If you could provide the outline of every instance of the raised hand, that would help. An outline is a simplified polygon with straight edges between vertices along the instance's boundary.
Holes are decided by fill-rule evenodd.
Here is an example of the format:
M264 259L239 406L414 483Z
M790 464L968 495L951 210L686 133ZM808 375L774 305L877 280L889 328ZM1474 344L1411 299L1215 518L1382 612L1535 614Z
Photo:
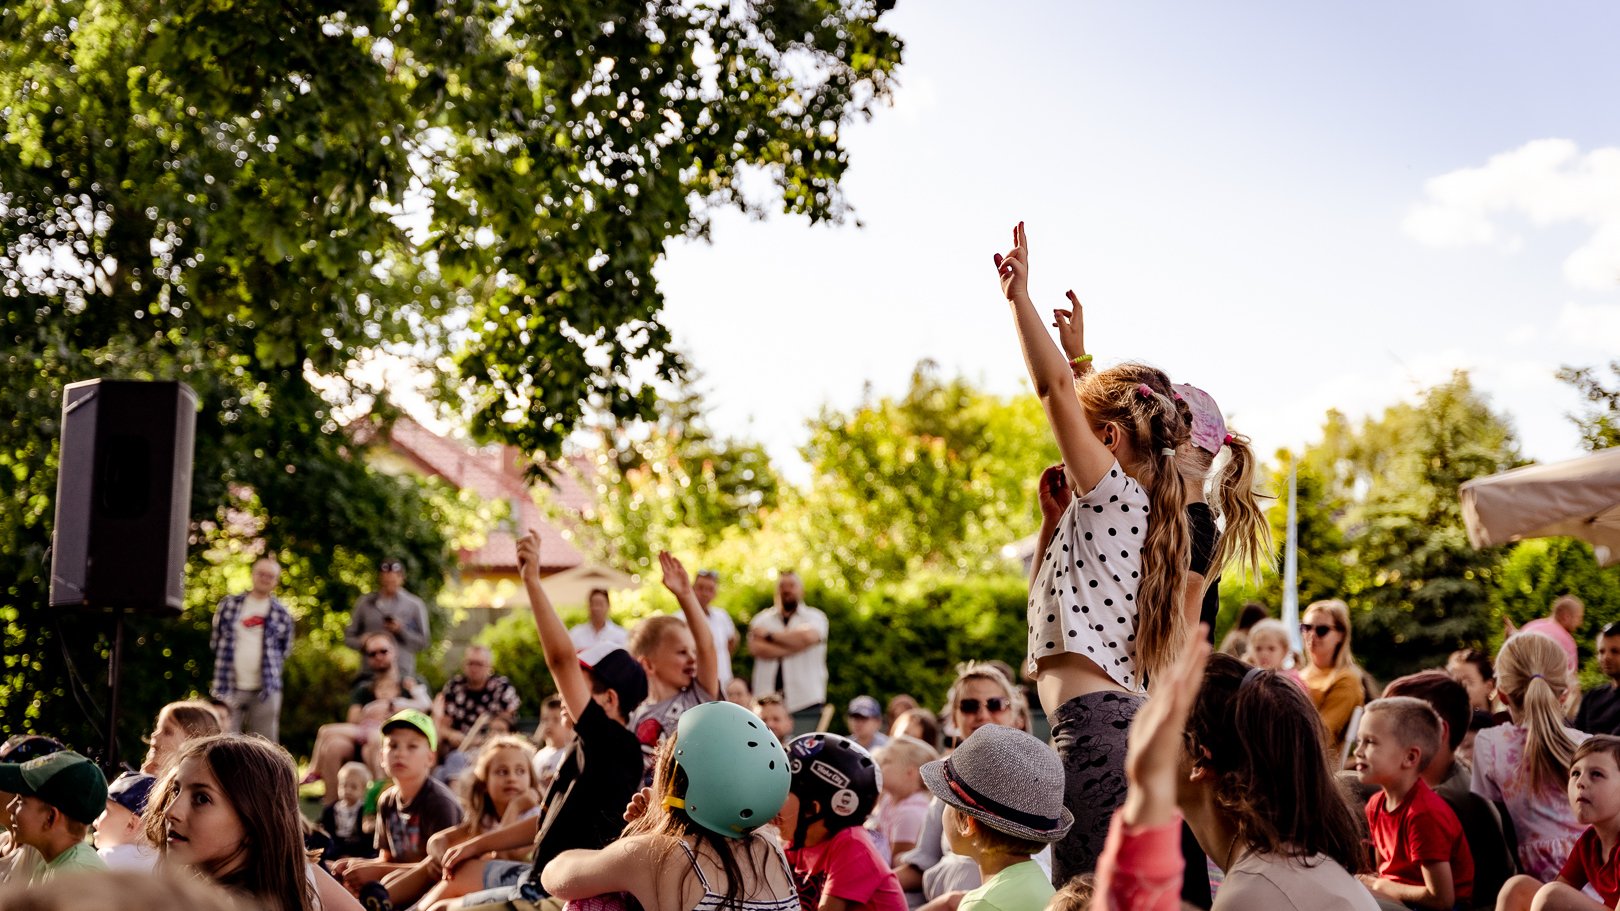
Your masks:
M1129 788L1123 809L1124 821L1132 826L1158 826L1172 819L1176 804L1177 777L1187 719L1202 685L1203 673L1212 649L1201 630L1169 668L1153 682L1152 694L1133 720L1129 733L1125 772Z
M538 581L540 577L540 552L539 535L532 527L517 543L517 555L519 563L520 576L526 580L531 579Z
M692 593L691 583L689 575L681 562L667 551L659 551L659 561L663 574L663 584L678 600L682 600L688 595Z
M623 818L626 823L632 822L644 815L650 803L652 792L651 787L646 787L633 794L623 813Z
M994 259L1004 296L1007 300L1012 301L1028 295L1028 247L1024 226L1021 221L1015 228L1013 234L1013 247L1005 254L995 254Z
M1083 309L1074 292L1070 290L1067 295L1073 309L1053 309L1053 325L1058 331L1058 338L1066 356L1071 360L1085 354Z
M1066 510L1073 498L1063 463L1048 467L1042 474L1039 483L1039 503L1044 523L1055 525Z

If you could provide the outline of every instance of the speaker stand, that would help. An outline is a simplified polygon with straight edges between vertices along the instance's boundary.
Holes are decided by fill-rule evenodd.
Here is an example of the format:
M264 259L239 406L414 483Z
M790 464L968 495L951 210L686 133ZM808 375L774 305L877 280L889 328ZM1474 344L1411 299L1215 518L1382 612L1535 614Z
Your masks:
M115 606L112 610L113 618L113 630L108 673L109 699L106 711L106 749L104 763L109 781L120 772L117 728L120 694L120 684L126 608Z

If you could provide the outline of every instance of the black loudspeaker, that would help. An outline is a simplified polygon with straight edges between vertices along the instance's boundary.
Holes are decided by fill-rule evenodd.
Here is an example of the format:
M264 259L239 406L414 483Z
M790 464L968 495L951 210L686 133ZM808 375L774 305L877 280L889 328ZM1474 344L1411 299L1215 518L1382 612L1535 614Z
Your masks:
M183 572L187 540L197 396L185 383L95 380L69 384L64 389L50 596L52 607L82 607L176 614L183 608Z

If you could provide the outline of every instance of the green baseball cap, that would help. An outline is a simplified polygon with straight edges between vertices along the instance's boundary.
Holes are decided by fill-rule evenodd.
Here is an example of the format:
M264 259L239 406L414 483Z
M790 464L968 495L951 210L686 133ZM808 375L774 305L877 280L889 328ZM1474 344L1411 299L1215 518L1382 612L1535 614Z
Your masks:
M60 810L71 819L90 825L105 810L108 786L102 771L87 758L73 751L61 751L20 763L0 763L0 790L36 798Z
M431 750L437 751L438 741L436 727L430 717L421 711L413 709L407 709L398 712L387 720L380 730L385 734L390 730L397 727L408 726L422 733L427 739Z

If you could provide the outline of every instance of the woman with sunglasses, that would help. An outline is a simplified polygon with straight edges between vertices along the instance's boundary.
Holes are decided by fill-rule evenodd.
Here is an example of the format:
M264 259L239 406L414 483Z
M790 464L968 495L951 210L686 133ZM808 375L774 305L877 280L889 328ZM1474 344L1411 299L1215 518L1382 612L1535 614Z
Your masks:
M397 644L388 633L375 633L365 637L362 646L366 672L353 691L345 722L321 725L312 752L312 770L304 781L322 780L327 783L323 801L330 805L338 801L337 774L343 764L357 757L377 773L381 725L396 712L408 708L428 711L431 707L432 695L421 681L412 676L401 673L396 662Z
M907 892L921 892L929 902L918 911L932 911L950 907L951 894L977 887L980 883L979 870L972 858L946 853L942 844L944 803L936 798L930 804L915 848L901 857L894 871ZM1015 728L1023 703L1012 683L1001 669L991 663L967 663L959 667L958 675L949 692L947 716L956 735L951 739L953 744L959 744L984 725L992 723Z
M1348 606L1341 600L1331 599L1314 602L1307 607L1301 627L1303 642L1308 660L1301 674L1307 690L1322 719L1327 738L1328 756L1336 760L1342 753L1348 726L1355 710L1363 704L1364 694L1359 670L1355 664L1351 650Z

